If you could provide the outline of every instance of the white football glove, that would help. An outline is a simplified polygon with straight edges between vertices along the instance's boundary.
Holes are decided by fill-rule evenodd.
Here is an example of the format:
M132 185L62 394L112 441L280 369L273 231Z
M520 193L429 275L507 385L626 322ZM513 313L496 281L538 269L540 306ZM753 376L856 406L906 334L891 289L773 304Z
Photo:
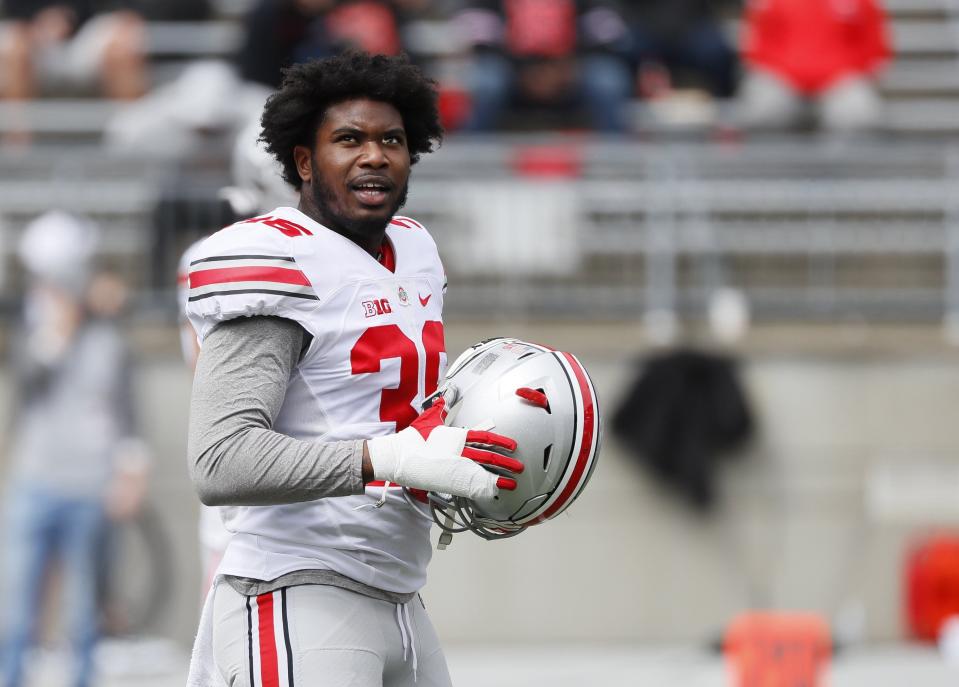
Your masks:
M489 432L444 426L442 422L446 414L444 398L440 397L407 428L395 434L368 440L367 447L375 479L389 482L411 488L463 497L481 502L493 500L499 489L514 490L517 482L506 475L521 473L525 466L519 461L488 449L492 447L508 452L515 450L516 442L508 437Z

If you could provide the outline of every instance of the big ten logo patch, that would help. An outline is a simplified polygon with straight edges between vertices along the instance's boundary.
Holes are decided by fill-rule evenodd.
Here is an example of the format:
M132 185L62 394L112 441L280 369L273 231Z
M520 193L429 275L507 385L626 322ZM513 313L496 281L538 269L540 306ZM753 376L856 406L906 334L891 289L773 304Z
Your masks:
M388 314L392 312L388 299L379 299L369 300L362 302L365 316L367 318Z

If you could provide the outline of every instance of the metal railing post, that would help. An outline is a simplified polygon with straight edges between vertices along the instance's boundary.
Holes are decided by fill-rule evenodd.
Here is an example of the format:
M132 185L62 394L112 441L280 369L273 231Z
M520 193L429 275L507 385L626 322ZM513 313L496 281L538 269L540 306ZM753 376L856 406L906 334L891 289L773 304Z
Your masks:
M676 266L677 197L680 190L672 162L660 161L655 165L649 178L658 180L655 186L662 189L662 193L651 194L653 204L646 213L645 281L646 287L643 321L646 337L656 344L664 345L673 342L678 332Z

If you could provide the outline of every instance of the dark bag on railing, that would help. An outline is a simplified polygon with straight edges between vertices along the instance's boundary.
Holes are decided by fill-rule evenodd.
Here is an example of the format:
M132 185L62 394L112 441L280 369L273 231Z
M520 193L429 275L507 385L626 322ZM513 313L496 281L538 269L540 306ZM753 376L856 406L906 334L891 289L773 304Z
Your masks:
M612 430L641 463L700 510L707 510L716 502L714 481L717 460L723 455L743 444L752 434L753 420L747 399L739 381L736 361L723 356L691 350L677 350L652 357L643 362L638 376L614 415Z

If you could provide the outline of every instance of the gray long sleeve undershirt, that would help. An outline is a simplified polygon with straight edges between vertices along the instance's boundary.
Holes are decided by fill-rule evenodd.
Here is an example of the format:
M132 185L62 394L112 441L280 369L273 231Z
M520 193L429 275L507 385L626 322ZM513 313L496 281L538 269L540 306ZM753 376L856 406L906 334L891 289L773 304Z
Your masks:
M258 316L231 320L217 325L204 340L197 364L191 401L188 452L191 477L202 503L213 506L282 504L363 493L362 466L363 440L319 443L298 440L271 430L282 404L290 377L299 358L307 334L298 323L282 318Z

